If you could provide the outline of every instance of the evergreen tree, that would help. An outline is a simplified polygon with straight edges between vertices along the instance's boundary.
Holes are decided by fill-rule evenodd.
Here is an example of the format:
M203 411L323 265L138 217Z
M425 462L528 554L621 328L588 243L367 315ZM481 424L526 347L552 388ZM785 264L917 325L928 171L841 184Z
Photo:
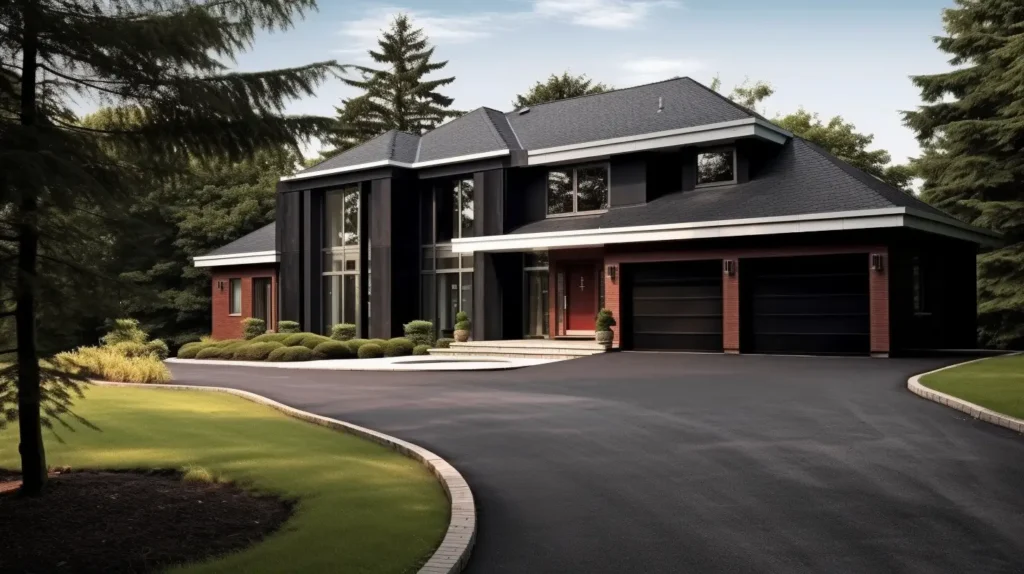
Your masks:
M74 270L80 254L64 240L75 235L62 224L75 224L72 214L85 209L117 211L132 203L128 191L141 176L172 175L193 158L245 158L264 148L297 147L303 139L322 135L330 124L327 118L282 116L283 106L292 98L308 95L338 67L330 61L292 69L250 73L229 73L224 63L251 46L256 31L289 28L294 18L315 7L315 0L113 0L101 3L90 0L20 0L6 3L0 14L0 215L0 240L9 242L17 264L3 266L16 272L10 287L13 300L16 329L16 364L0 372L0 410L10 417L10 402L16 399L23 481L22 493L40 494L46 479L41 410L51 417L63 415L70 401L68 377L40 367L37 343L38 299L42 286L40 256ZM72 109L72 101L100 101L112 109L108 128L92 128L82 124ZM75 282L86 286L91 277L81 276Z
M419 134L434 128L448 118L457 117L460 113L449 108L454 101L437 90L453 82L455 77L428 80L424 77L447 66L447 61L431 62L434 51L421 29L415 29L405 14L397 16L378 41L379 50L370 50L369 54L374 61L386 65L383 69L361 66L349 66L360 74L358 78L342 78L346 84L364 91L360 96L344 100L337 109L337 119L326 141L335 148L323 155L330 156L356 146L392 129Z
M925 105L904 113L905 123L916 132L924 152L915 162L915 170L924 180L921 197L965 221L1004 233L1009 245L979 256L979 332L983 343L998 347L1024 348L1024 152L1024 26L1024 4L1014 0L956 0L956 7L943 11L946 36L935 39L940 50L951 55L953 70L939 74L916 76L911 80L919 88Z
M543 103L586 95L601 93L613 89L602 83L595 83L585 75L573 76L566 71L561 75L552 74L545 82L537 82L524 94L517 94L512 104L515 109L537 105Z

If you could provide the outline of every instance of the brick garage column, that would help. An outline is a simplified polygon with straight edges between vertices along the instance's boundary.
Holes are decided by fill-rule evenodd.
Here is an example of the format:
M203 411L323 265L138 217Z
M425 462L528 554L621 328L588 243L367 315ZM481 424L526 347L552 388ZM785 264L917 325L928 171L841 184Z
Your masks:
M725 353L738 354L740 350L740 268L738 259L725 259L722 261L723 277L723 345ZM729 275L725 270L730 261L732 263L734 271L733 275Z
M866 263L869 267L870 331L870 351L873 356L888 356L890 349L889 294L889 260L886 247L872 250L867 259ZM881 271L873 268L872 261L875 255L881 257Z
M622 271L621 266L618 262L611 260L604 260L604 307L612 312L617 324L613 329L614 334L613 347L619 347L621 338L620 330L623 323L621 315L620 294L620 287L622 276ZM613 272L615 276L614 281L612 277Z

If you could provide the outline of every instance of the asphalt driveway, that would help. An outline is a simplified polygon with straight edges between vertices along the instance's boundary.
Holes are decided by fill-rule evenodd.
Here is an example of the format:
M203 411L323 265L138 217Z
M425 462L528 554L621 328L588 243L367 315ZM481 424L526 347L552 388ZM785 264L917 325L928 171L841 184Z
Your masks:
M617 572L1024 572L1024 437L911 395L905 387L907 377L951 362L940 360L897 360L620 353L506 372L448 373L390 373L295 371L225 366L171 365L177 383L239 387L303 409L377 429L417 443L445 457L462 472L473 489L479 507L479 536L468 571L480 573Z

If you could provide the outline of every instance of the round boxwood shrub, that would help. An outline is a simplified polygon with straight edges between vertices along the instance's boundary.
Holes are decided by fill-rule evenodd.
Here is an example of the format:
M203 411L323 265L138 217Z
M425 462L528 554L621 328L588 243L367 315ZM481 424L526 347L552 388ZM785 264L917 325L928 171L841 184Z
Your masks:
M390 357L399 357L408 356L412 354L415 346L409 339L402 337L389 339L384 347L385 356Z
M359 347L358 356L361 359L380 358L384 356L384 350L382 346L376 343L368 342L367 343Z
M450 347L451 343L455 340L451 338L438 338L435 344L435 348L441 348L446 349Z
M273 351L285 347L281 342L266 341L268 342L254 342L235 350L232 356L233 360L252 361L265 361Z
M412 353L414 356L429 355L429 351L430 347L429 345L416 345L413 349Z
M278 328L278 333L286 333L291 334L300 332L300 326L298 322L292 321L279 321Z
M308 361L313 359L313 351L303 346L296 346L294 347L281 347L274 350L269 354L266 360L273 362L289 362Z
M386 347L388 341L384 339L374 338L376 339L369 339L368 341L369 343L373 343L379 345L382 349Z
M252 339L251 342L282 342L289 337L293 335L289 333L264 333Z
M315 360L343 359L351 359L354 355L349 346L342 341L333 341L322 342L313 349L313 355Z
M266 323L264 319L250 317L242 320L243 338L247 340L251 340L260 335L266 332Z
M293 333L295 334L290 334L285 338L281 342L286 346L292 347L293 346L300 346L305 337L309 334L307 333Z
M206 343L198 342L190 342L182 346L178 349L177 356L178 358L187 359L194 359L199 351L206 347Z
M332 341L332 339L321 335L313 334L308 334L301 340L300 344L312 350L316 348L320 344L326 342Z
M195 359L222 359L224 351L220 347L216 346L207 346L202 349L196 354Z
M353 354L357 356L359 348L369 342L367 339L357 338L345 342L349 347Z
M433 322L422 320L415 320L408 323L403 326L405 337L411 341L417 346L422 345L433 345L435 338L435 331Z
M341 324L337 324L332 327L330 338L339 341L349 341L356 337L356 324L343 323Z

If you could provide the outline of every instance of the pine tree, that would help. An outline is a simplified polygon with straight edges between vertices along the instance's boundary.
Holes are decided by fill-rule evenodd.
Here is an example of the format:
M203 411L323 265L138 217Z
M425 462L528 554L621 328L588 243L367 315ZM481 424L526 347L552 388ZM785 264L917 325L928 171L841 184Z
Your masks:
M415 29L405 14L397 16L378 41L379 50L370 50L369 54L374 61L386 66L382 69L360 66L349 66L359 73L359 78L342 78L346 84L364 91L364 95L344 100L337 110L337 119L327 141L334 149L323 155L330 156L356 146L392 129L419 134L434 128L448 118L457 117L461 113L449 109L454 100L441 94L438 89L454 82L454 77L428 80L424 77L447 66L448 61L432 62L434 51L421 29Z
M956 7L943 11L946 36L935 39L940 50L951 55L950 64L956 68L944 73L912 77L914 84L919 88L925 105L904 113L905 124L915 130L924 152L915 162L915 170L924 180L922 198L970 223L1004 233L1009 246L979 256L979 334L984 345L1024 348L1024 152L1024 4L1016 0L956 0Z
M140 176L171 175L194 157L248 158L262 148L297 147L302 140L323 135L330 122L327 118L282 116L284 105L292 98L308 95L338 67L330 61L297 68L253 73L230 73L224 63L251 46L257 30L287 29L295 18L316 7L313 0L11 0L0 11L0 241L7 241L17 265L4 265L17 273L10 286L15 306L1 311L15 315L17 364L0 372L0 411L11 416L10 403L16 399L24 494L37 495L47 480L41 414L60 419L70 402L68 377L40 365L37 344L37 297L41 288L40 255L74 270L77 253L63 243L69 231L58 226L74 222L70 215L84 209L119 211L131 204L131 182ZM113 110L107 128L84 126L72 109L72 102L99 101ZM90 277L78 277L78 284L88 284Z
M512 104L516 109L569 98L605 92L613 88L601 83L595 83L585 75L574 76L565 71L561 76L553 74L544 82L536 82L526 94L517 94Z

